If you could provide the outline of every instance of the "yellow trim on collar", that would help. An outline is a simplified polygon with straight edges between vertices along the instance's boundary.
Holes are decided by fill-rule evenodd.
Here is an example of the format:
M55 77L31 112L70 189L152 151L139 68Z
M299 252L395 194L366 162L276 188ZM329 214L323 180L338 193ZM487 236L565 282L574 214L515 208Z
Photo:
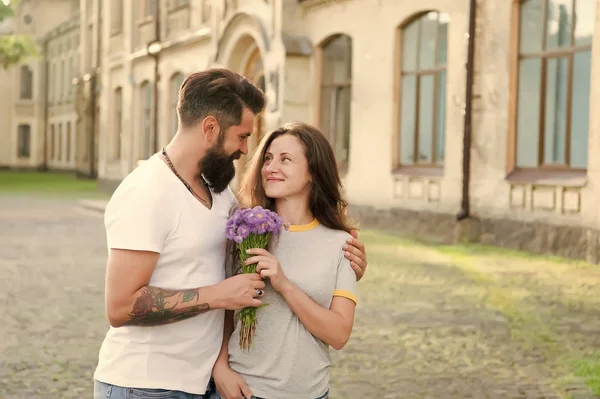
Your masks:
M315 218L311 223L302 225L290 225L288 231L293 232L302 232L310 230L314 228L319 225L319 221Z

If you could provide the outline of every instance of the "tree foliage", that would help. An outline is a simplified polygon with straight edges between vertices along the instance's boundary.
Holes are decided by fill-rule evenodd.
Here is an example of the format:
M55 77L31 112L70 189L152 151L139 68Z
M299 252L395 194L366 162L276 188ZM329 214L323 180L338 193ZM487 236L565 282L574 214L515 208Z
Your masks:
M37 46L33 38L27 35L6 34L4 35L0 35L0 65L3 69L7 69L11 66L21 62L28 57L35 56L38 54ZM5 2L4 0L0 0L0 22L6 19L14 16L14 10L16 5L14 1L10 2Z

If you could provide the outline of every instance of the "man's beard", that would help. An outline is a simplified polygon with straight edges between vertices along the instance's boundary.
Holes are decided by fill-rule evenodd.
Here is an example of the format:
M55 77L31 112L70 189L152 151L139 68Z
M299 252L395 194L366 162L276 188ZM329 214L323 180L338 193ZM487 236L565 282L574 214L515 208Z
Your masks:
M208 186L217 194L223 192L228 186L235 176L235 171L234 160L239 159L242 154L239 150L231 155L225 154L222 143L216 145L212 148L210 148L199 163L199 166L202 173L207 181ZM202 175L197 177L202 179Z

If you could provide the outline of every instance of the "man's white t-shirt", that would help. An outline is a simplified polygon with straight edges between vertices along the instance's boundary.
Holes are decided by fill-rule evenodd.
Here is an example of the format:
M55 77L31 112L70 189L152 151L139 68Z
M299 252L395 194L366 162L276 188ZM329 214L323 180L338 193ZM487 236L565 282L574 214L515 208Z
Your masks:
M216 284L225 278L225 263L226 245L225 228L229 213L236 200L230 188L219 194L212 193L213 204L210 210L195 198L156 153L126 177L114 193L106 208L105 221L108 248L160 252L157 264L148 285L166 289L184 290ZM213 367L221 347L223 331L224 310L211 310L192 318L161 326L127 326L110 328L100 349L98 366L93 377L98 381L125 387L175 390L196 394L205 394Z

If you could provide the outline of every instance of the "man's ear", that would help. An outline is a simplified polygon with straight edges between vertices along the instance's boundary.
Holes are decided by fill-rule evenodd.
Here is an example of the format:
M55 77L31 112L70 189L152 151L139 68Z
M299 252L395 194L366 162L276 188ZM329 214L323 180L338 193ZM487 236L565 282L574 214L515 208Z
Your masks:
M213 116L208 116L202 120L202 133L204 138L207 143L211 143L214 139L215 141L219 135L220 131L220 127L215 117Z

